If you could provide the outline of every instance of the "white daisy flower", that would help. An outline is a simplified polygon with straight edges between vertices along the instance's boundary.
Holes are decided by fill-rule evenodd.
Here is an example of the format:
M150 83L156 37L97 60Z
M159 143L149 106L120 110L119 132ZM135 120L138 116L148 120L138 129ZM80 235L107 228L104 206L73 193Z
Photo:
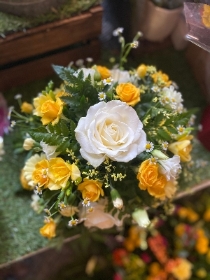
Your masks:
M145 150L146 148L146 152L151 152L154 148L154 144L152 142L148 141L146 143Z

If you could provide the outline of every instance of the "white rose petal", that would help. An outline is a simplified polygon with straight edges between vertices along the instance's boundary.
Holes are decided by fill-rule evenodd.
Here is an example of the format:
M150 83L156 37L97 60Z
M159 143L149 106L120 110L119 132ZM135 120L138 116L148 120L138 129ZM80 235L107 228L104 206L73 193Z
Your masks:
M145 150L146 140L146 135L143 129L143 125L134 109L123 102L116 100L114 100L106 103L102 102L90 107L87 113L87 116L80 119L77 127L75 130L76 138L81 147L80 152L83 158L87 160L92 166L97 167L104 161L105 157L107 157L115 161L122 162L128 162Z

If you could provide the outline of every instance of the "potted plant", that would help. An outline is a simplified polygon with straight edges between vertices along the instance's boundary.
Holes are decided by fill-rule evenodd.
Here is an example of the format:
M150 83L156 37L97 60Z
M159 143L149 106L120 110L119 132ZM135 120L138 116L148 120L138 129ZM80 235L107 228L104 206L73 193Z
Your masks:
M150 41L158 42L162 41L170 35L176 26L183 9L183 0L147 0L145 4L145 10L144 17L142 21L142 25L140 27L141 31L143 32L144 38Z

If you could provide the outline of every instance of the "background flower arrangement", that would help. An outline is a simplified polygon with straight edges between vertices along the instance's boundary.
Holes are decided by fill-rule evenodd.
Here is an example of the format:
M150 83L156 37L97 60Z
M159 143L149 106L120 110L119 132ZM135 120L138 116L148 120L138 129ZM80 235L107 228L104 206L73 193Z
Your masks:
M45 224L40 230L41 235L50 238L55 237L59 228L67 227L71 228L83 223L86 228L95 227L102 229L122 226L125 220L129 223L136 223L143 227L148 225L149 221L145 209L163 202L168 203L172 199L178 188L178 176L181 171L182 163L190 161L192 130L194 115L184 108L182 96L167 75L157 70L154 66L140 65L137 69L123 70L124 64L131 48L137 47L139 34L134 38L133 42L126 44L122 35L122 29L118 28L114 33L119 39L122 49L119 64L115 69L109 69L101 65L87 66L76 69L72 66L67 68L54 66L55 70L63 81L61 88L53 89L53 83L49 83L45 90L33 99L33 105L19 100L22 114L12 111L16 119L11 124L20 126L25 139L23 145L24 149L28 151L27 159L21 173L21 183L25 189L34 190L32 205L37 212L46 212Z

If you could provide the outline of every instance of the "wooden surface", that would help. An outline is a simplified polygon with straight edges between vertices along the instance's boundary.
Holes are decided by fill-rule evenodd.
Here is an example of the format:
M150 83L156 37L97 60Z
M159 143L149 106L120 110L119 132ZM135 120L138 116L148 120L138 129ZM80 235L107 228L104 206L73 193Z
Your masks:
M99 35L101 31L102 13L102 9L99 5L82 14L78 16L73 17L69 19L59 21L47 24L34 28L30 29L25 32L20 32L13 34L9 35L4 39L0 39L0 66L8 64L13 62L18 61L54 50L57 50L64 47L80 42L88 40L95 38Z
M67 66L71 61L75 61L82 58L84 59L88 57L92 57L95 61L99 57L100 53L100 45L99 40L95 39L86 44L82 45L78 47L51 55L38 59L25 63L20 63L19 65L0 71L0 91L4 92L5 91L14 87L47 77L53 75L54 71L51 64L63 66Z

